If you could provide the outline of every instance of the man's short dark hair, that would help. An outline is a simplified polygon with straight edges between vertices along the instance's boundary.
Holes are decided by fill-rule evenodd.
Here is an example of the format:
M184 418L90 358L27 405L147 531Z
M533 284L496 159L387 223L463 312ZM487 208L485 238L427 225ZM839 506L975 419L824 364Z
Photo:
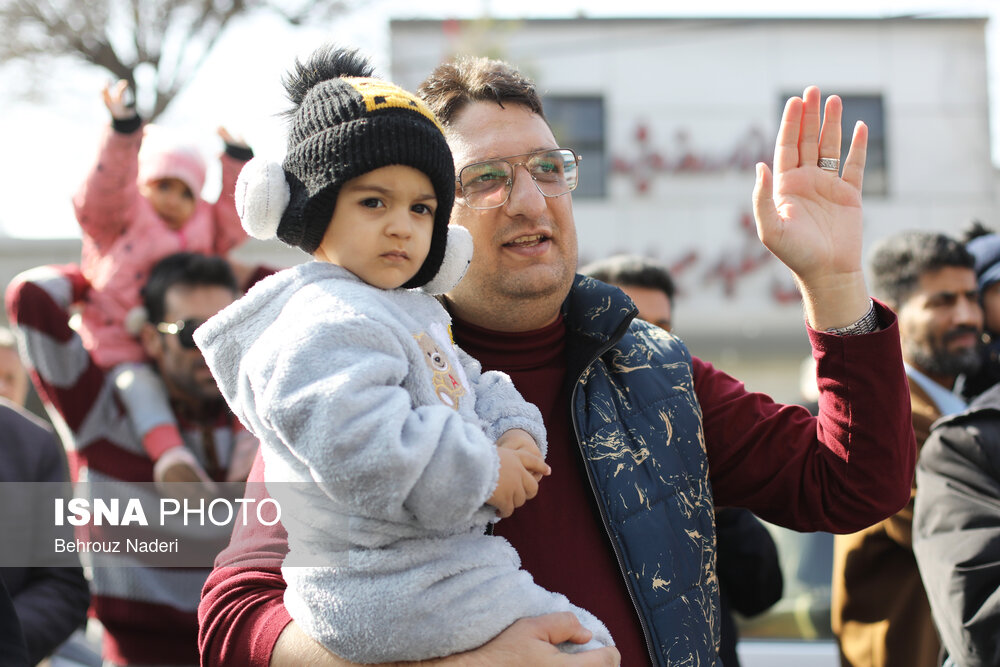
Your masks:
M897 309L915 292L921 276L944 268L953 267L974 269L974 259L961 242L944 234L927 232L911 231L894 235L882 240L873 249L870 261L873 295Z
M237 293L237 283L229 263L224 258L187 252L182 252L169 255L155 264L142 291L143 302L149 322L156 323L163 321L166 309L165 300L166 294L170 288L179 285L191 287L220 286Z
M439 65L419 86L417 93L430 108L445 127L449 126L461 110L469 104L482 101L494 102L503 107L508 104L521 104L544 119L542 104L534 83L523 75L514 67L503 61L481 57L464 56Z
M674 283L668 269L662 264L651 259L633 255L615 255L589 264L580 269L580 273L604 282L618 286L650 288L662 291L673 304L675 289Z

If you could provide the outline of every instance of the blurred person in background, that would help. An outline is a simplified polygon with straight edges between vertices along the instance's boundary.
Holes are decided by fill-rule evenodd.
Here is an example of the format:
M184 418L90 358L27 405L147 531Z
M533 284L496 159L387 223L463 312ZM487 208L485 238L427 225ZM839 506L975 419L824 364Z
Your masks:
M668 332L673 332L673 321L674 302L676 289L674 281L667 267L658 262L640 256L620 254L592 262L579 269L579 273L619 288L631 299L638 311L638 317Z
M961 378L961 394L966 400L970 401L1000 381L1000 236L979 222L974 220L964 232L962 237L969 251L975 259L974 267L980 292L979 297L984 316L984 322L982 340L982 360L978 371Z
M941 417L963 411L966 403L952 391L959 375L975 372L979 365L979 340L983 323L973 258L960 242L940 233L905 232L883 239L872 251L870 265L874 295L895 309L899 319L901 344L909 385L913 425L918 448L927 440L932 422ZM835 536L832 602L832 624L840 649L842 665L854 667L934 667L938 665L940 645L912 549L913 496L920 496L913 486L910 503L896 515L857 533Z
M0 327L0 446L0 483L44 482L49 483L65 482L68 478L64 450L49 425L22 408L29 388L27 373L18 354L16 340L9 328ZM38 567L26 562L21 566L0 567L0 578L11 596L20 624L30 664L35 664L51 654L84 623L90 599L87 582L81 567ZM0 510L22 513L25 509L10 504Z
M220 158L222 187L218 200L211 204L200 196L206 177L206 164L198 149L169 129L144 123L129 101L127 80L103 87L102 98L111 120L102 133L98 155L72 202L83 238L79 271L86 284L74 293L81 313L78 331L84 347L101 370L108 373L147 456L155 462L183 457L202 482L209 478L188 453L161 378L147 362L147 351L137 335L142 325L142 288L157 260L181 251L224 256L247 240L235 208L234 194L238 172L253 155L251 148L221 127L217 131L226 146ZM237 445L253 454L258 442L244 430ZM170 466L154 468L154 475Z
M736 646L739 637L733 611L749 618L764 612L776 603L783 595L783 580L777 547L767 528L748 510L736 508L716 508L716 553L720 600L721 640L719 655L724 667L740 667ZM616 255L587 264L578 271L582 274L619 288L632 300L638 310L637 317L672 333L675 290L675 284L667 267L653 260L633 255Z
M26 667L30 664L24 639L15 609L9 594L2 580L0 580L0 656L4 656L5 664L11 667Z
M977 224L968 232L966 248L973 255L985 325L983 365L965 384L967 394L974 397L967 411L936 422L920 456L915 477L919 489L914 510L913 547L932 613L944 646L948 667L989 667L1000 664L1000 485L1000 366L997 359L1000 328L1000 236Z
M16 339L11 331L6 327L0 326L0 398L4 398L16 405L23 407L27 398L29 386L28 374L19 355Z
M155 263L142 291L147 317L140 338L151 365L166 387L185 442L173 451L184 455L165 455L155 462L144 450L141 437L118 400L111 376L97 365L69 324L70 308L89 286L77 269L71 266L44 266L17 275L7 288L7 313L31 368L31 377L48 413L65 424L71 480L114 484L130 497L142 497L157 468L165 481L198 482L201 470L214 481L245 479L252 460L234 449L238 436L244 430L227 408L202 357L190 336L194 328L237 298L238 289L231 268L223 258L178 252ZM196 604L209 569L147 567L119 559L115 554L92 553L92 612L104 627L103 652L106 665L198 665ZM183 528L164 526L186 537ZM213 497L207 484L204 496Z
M0 567L0 578L8 590L18 617L31 665L35 664L50 655L79 628L84 624L90 599L87 581L81 566L39 566L26 562L16 566ZM50 427L34 415L4 398L0 399L0 484L30 482L57 483L67 481L66 461L62 446ZM29 535L7 535L7 539L18 539L19 545L7 544L19 552L25 544L43 539L40 530ZM0 511L4 513L24 514L26 508L10 501Z

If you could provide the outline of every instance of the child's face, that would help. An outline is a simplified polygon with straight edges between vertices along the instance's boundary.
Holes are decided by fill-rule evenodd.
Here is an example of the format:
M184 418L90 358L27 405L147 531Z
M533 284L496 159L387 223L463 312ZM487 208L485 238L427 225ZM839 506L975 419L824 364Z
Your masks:
M317 259L342 266L370 284L383 289L392 289L403 285L417 273L428 254L432 237L437 200L429 178L423 172L407 166L391 165L364 174L345 183L338 195L333 216L315 255Z
M196 203L194 194L183 181L173 178L167 178L148 182L140 187L140 193L149 200L157 214L164 220L170 229L175 230L181 229L195 211Z

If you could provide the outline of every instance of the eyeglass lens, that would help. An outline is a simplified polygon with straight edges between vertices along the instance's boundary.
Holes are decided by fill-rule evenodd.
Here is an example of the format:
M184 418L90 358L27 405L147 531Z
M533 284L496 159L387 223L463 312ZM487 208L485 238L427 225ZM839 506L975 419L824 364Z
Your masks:
M546 197L554 197L566 194L576 187L578 176L577 158L573 151L566 149L556 149L527 155L523 161L512 163L505 158L468 165L461 170L459 178L463 196L469 206L477 208L491 208L501 206L506 202L513 185L516 167L524 164L538 190Z
M177 334L179 343L186 349L194 349L197 347L193 337L196 328L201 325L202 321L192 320L185 320L183 328Z
M194 340L193 335L195 330L204 323L204 320L193 319L189 319L173 323L167 323L161 324L158 328L161 332L170 335L176 335L179 344L186 349L196 349L197 346Z

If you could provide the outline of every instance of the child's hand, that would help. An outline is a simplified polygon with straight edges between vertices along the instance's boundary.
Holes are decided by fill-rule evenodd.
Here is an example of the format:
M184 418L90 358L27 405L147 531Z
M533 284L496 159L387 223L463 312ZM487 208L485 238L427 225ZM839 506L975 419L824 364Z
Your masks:
M532 454L543 460L544 458L533 437L526 430L515 428L504 432L496 441L495 444L498 448L503 448L527 452ZM551 471L550 467L545 466L545 471L541 473L534 473L535 480L540 481L542 476L548 475Z
M165 496L180 499L198 500L199 498L212 499L218 495L218 486L208 475L191 452L185 446L179 446L166 450L153 467L153 479L159 492Z
M113 87L109 84L106 84L103 90L103 99L106 106L114 119L119 120L125 120L133 118L137 115L135 110L127 105L126 100L126 95L128 88L128 82L123 79L115 83Z
M254 435L247 431L241 431L236 439L230 459L226 482L245 482L248 477L260 443Z
M236 136L232 134L223 126L219 126L217 129L217 134L226 144L231 146L250 149L249 145L242 136Z
M498 447L498 452L500 459L500 469L498 485L486 503L497 508L497 514L502 518L510 517L513 511L537 494L538 486L536 475L548 474L548 467L539 455L527 451Z

